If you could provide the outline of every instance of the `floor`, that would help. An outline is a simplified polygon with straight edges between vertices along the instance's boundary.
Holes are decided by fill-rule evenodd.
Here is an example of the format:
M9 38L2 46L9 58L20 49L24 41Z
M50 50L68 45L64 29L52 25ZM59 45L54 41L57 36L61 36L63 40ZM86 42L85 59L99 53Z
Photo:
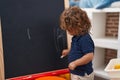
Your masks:
M95 76L94 80L108 80L110 79L106 79L96 76Z

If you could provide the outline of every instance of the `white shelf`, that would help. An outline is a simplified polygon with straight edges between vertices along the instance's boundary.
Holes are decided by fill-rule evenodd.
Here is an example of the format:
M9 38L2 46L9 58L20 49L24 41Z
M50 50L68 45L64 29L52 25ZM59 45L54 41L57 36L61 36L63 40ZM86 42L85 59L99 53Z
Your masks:
M106 48L115 49L117 50L119 47L118 43L118 39L116 38L97 38L92 40L94 41L96 47Z
M92 38L95 44L95 53L93 63L95 75L106 79L110 79L110 77L107 73L107 72L104 71L105 67L106 67L104 63L105 63L105 51L106 47L108 49L115 49L117 52L117 58L119 58L120 56L120 34L119 36L120 32L120 8L106 8L102 9L86 8L88 9L84 9L87 13L90 19L92 24L91 33ZM107 37L105 36L106 32L106 22L107 16L106 18L106 13L117 13L115 12L119 12L119 19L118 23L119 21L118 30L118 37Z
M110 79L107 73L104 71L105 67L106 66L102 66L98 67L98 68L94 70L96 76L101 77L106 79Z
M120 12L120 8L105 8L101 11L106 12Z
M100 13L105 12L120 12L120 8L107 8L101 9L89 8L84 8L82 9L88 12Z

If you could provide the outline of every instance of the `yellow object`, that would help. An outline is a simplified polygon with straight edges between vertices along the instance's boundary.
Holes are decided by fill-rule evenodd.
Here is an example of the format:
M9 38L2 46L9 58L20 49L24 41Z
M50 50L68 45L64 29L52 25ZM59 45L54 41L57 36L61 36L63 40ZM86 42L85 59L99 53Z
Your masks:
M70 73L68 73L59 75L61 77L65 78L66 80L70 80Z
M115 64L114 69L120 69L120 64Z
M70 80L70 74L68 73L66 74L65 75L66 79L69 80Z

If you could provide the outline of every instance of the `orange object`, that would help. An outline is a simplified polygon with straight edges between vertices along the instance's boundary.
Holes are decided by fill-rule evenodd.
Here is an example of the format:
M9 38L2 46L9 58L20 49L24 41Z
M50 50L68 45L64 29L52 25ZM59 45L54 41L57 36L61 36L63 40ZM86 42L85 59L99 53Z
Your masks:
M65 80L70 80L70 73L68 73L59 75L61 77L67 79Z
M45 77L41 77L34 80L67 80L65 79L60 77L54 76L47 76Z
M68 74L65 74L65 78L68 80L70 80L70 73L66 73Z

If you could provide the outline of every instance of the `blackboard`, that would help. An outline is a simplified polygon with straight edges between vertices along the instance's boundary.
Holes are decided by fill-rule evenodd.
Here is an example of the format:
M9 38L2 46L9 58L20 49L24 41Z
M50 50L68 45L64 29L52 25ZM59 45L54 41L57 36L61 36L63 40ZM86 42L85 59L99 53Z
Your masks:
M67 57L66 57L62 59L60 58L62 49L67 48L66 36L66 32L61 30L59 27L59 18L60 14L64 9L64 0L4 0L1 2L3 2L1 10L2 11L1 16L2 25L3 49L4 54L5 72L5 78L9 78L21 76L25 75L38 73L48 71L61 69L67 67Z

